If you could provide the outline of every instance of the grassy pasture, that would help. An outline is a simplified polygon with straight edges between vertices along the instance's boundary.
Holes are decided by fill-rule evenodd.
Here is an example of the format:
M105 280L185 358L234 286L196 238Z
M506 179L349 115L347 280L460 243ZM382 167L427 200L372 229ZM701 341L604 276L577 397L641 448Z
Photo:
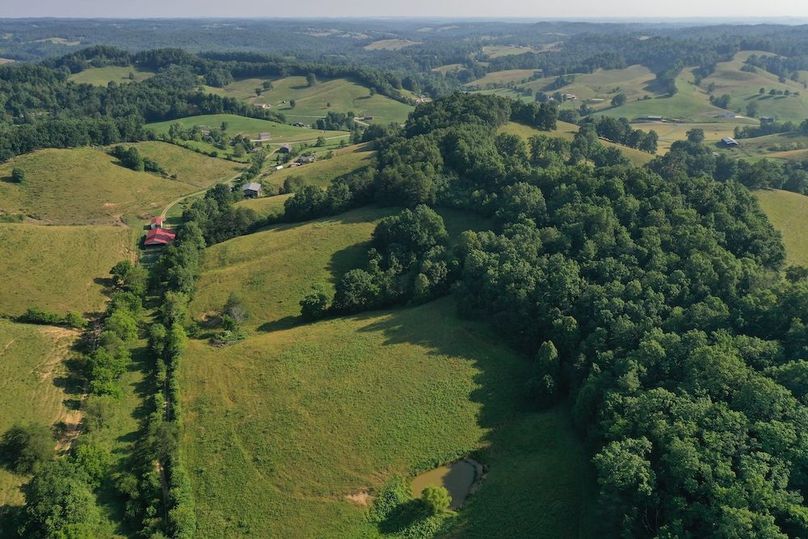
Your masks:
M487 73L484 77L468 83L466 86L484 88L490 84L506 84L510 82L520 82L532 76L537 71L532 69L513 69Z
M707 91L695 85L692 69L685 69L676 80L678 91L674 96L660 96L649 99L635 100L629 99L624 106L609 108L601 112L602 114L617 117L625 117L631 120L651 115L656 115L671 119L679 119L694 122L712 122L726 111L710 104Z
M292 196L292 194L283 194L279 195L252 199L245 199L237 203L237 206L251 209L257 212L260 216L265 217L282 215L284 212L284 204L286 200Z
M126 67L118 66L105 66L107 67L89 68L78 73L72 74L68 79L74 82L84 84L90 84L96 86L106 86L111 82L115 82L120 84L132 82L140 82L153 77L155 73L148 71L142 71L130 66ZM133 80L129 78L130 73L135 75Z
M365 46L364 49L372 51L379 50L400 50L407 47L421 44L422 42L413 41L405 39L385 39L375 41Z
M117 164L115 159L99 149L85 147L73 149L47 149L19 156L0 166L0 215L23 215L48 224L107 224L120 223L126 215L148 215L157 211L170 200L199 189L195 185L159 177L152 174L132 171ZM21 184L10 183L11 170L20 167L25 173L25 181ZM199 159L198 155L188 152L188 160Z
M374 123L403 123L412 109L410 106L379 94L371 96L368 88L350 80L344 79L321 80L312 87L308 86L304 76L292 76L272 81L273 89L263 92L260 98L256 96L255 89L261 86L263 79L246 79L234 82L222 89L205 87L211 92L244 100L257 105L268 104L275 110L283 113L289 121L295 121L310 125L330 111L339 112L352 112L360 116L372 115ZM293 110L289 104L292 99L297 103Z
M726 94L731 96L730 109L745 114L748 103L757 102L759 109L759 115L776 117L781 120L802 121L808 114L808 93L801 82L789 81L780 83L777 76L758 68L754 73L741 71L745 61L754 51L744 51L739 53L730 61L717 64L715 71L701 83L704 88L711 84L715 85L714 95L722 95ZM799 93L799 96L771 96L767 93L772 89ZM759 95L759 88L765 88L765 95ZM756 52L760 55L771 55L771 53Z
M143 156L156 160L170 175L176 175L176 180L201 188L205 188L220 182L228 180L238 174L243 167L225 160L208 157L172 144L161 142L142 142L135 145Z
M565 411L530 412L525 389L530 363L512 353L481 324L457 319L449 299L417 307L333 320L260 335L226 348L216 349L197 341L192 343L180 373L186 423L182 443L195 492L199 537L375 537L379 533L365 521L365 508L345 498L352 494L375 491L391 476L426 469L477 449L481 459L493 465L490 474L493 494L500 495L503 482L516 478L527 488L490 508L487 480L477 494L481 503L471 502L464 537L476 531L479 519L489 520L492 529L517 520L521 530L532 530L537 537L578 537L581 521L587 521L591 483L587 461L572 433ZM522 451L530 454L531 462L522 461Z
M31 306L62 313L69 311L92 312L102 310L106 300L100 280L108 278L109 269L116 263L133 256L130 247L130 232L127 228L118 226L44 226L24 224L0 224L0 273L8 285L0 287L0 315L19 315Z
M445 74L457 72L464 68L463 64L448 64L433 68L432 71L446 75Z
M681 140L685 140L687 137L686 132L692 129L700 128L704 130L706 144L713 144L718 143L723 137L734 137L734 127L744 124L738 123L688 123L658 122L641 122L633 124L634 129L641 129L646 131L655 130L659 136L658 145L658 153L666 153L674 142Z
M336 178L371 164L375 151L362 151L354 146L352 151L336 154L332 158L319 160L314 163L292 168L287 167L280 171L273 171L265 181L273 185L282 186L285 179L292 177L298 177L304 180L304 183L325 187Z
M272 138L271 143L276 144L306 141L314 141L320 136L347 136L348 132L340 131L323 131L292 126L271 121L227 114L193 116L170 121L147 124L146 127L159 134L167 134L171 125L177 123L187 130L196 126L212 128L219 128L223 122L227 123L226 135L233 136L239 134L255 138L262 132L269 132Z
M70 397L62 385L57 385L57 381L68 374L63 362L78 335L77 331L50 327L19 324L0 319L0 408L3 412L0 416L0 436L16 423L33 423L50 426L60 421L75 422L77 412L69 410L64 401ZM4 467L0 467L0 510L4 506L22 505L23 501L19 488L28 478L7 471Z
M779 190L760 190L755 192L755 196L774 227L782 234L784 244L786 248L787 260L788 264L808 266L808 236L804 233L805 225L808 221L808 197L797 193Z
M493 59L507 56L518 55L537 51L533 47L513 45L488 45L482 47L482 52L484 56L490 59Z
M299 314L299 301L315 282L322 284L332 293L335 280L343 273L362 264L365 256L365 246L378 220L394 212L393 209L364 208L341 215L301 224L275 226L260 232L236 238L213 246L206 251L203 271L192 307L194 317L220 310L232 290L240 292L251 317L246 326L252 329L282 321L292 323Z

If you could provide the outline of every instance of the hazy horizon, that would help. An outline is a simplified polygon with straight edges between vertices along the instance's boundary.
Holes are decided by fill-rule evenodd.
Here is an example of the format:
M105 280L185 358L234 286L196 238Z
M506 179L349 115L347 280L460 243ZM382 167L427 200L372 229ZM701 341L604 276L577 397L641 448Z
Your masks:
M380 2L373 0L355 0L349 3L324 0L298 0L297 2L271 5L259 0L243 0L237 4L237 12L232 6L212 1L176 0L172 2L161 0L143 0L116 5L96 0L43 0L33 3L28 0L5 0L0 7L0 18L252 18L413 18L476 19L505 19L524 18L530 20L564 19L571 20L612 20L633 21L673 19L764 20L808 18L808 3L803 0L772 0L764 4L754 0L737 0L731 4L709 3L702 0L685 0L665 5L644 0L615 0L609 3L592 0L581 0L571 5L561 5L557 2L516 0L504 0L494 3L477 0L468 0L461 3L454 0L411 0L407 2Z

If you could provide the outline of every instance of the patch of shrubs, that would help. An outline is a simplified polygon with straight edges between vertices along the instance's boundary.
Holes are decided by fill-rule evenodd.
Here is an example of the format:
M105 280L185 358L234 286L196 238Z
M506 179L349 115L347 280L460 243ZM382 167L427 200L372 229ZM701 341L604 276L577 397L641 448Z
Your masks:
M72 312L62 315L36 308L29 308L21 315L17 317L17 321L22 323L46 325L60 326L78 329L86 328L87 322L80 313Z

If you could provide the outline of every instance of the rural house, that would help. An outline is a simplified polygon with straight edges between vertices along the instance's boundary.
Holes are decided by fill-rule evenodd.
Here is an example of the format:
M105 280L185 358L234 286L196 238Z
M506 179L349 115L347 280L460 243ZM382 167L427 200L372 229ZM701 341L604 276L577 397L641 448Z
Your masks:
M255 198L260 197L262 188L260 183L252 182L245 185L242 189L245 198Z
M725 146L730 147L735 147L740 146L740 143L735 139L731 137L725 137L721 139L721 141Z
M164 246L173 242L177 234L169 230L161 228L148 230L144 240L144 246L148 247L155 246Z
M313 155L303 155L305 156L300 156L297 160L298 163L303 164L308 164L313 163L316 161L316 157Z

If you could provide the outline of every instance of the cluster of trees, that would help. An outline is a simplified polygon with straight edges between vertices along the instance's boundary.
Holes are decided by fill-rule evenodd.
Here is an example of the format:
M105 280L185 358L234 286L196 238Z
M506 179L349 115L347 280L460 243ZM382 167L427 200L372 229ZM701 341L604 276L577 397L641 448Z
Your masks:
M144 171L167 176L167 172L155 161L147 157L143 157L140 153L137 147L133 146L128 147L120 146L115 146L108 152L114 157L118 159L121 165L135 171Z
M798 129L804 133L808 133L808 121L804 121L802 126L798 126L791 121L783 122L769 121L771 122L761 122L761 124L756 126L737 126L734 130L735 138L743 139L744 138L751 138L775 134L796 132ZM802 129L804 124L805 130Z
M656 153L657 147L658 137L657 133L653 130L646 132L639 129L633 129L626 118L614 118L603 116L600 116L588 119L586 123L591 123L600 137L626 146L650 153Z
M781 241L738 176L724 177L709 165L719 159L700 143L686 140L642 170L620 161L601 165L554 156L553 145L536 136L529 151L519 140L497 134L490 109L474 119L468 96L455 96L414 114L402 137L382 139L373 189L377 198L389 188L387 169L405 165L422 176L408 175L398 189L428 180L438 186L431 201L399 196L393 200L414 207L377 228L366 267L350 271L338 285L331 310L351 311L415 299L417 290L444 294L452 283L461 313L488 319L507 340L535 360L534 375L526 381L540 406L566 396L572 401L575 421L591 445L598 476L604 533L627 536L801 536L808 533L803 497L808 491L808 419L806 374L808 273L802 269L783 270L785 255ZM494 217L493 231L463 233L455 250L447 252L442 222L425 204L449 204ZM311 294L303 306L310 316L322 311L323 295ZM455 123L444 118L445 110L457 110Z
M30 324L37 324L57 326L61 326L78 329L84 328L88 323L81 314L77 312L69 312L65 314L60 314L33 307L26 310L23 314L17 317L17 321Z
M195 201L183 214L183 221L187 223L193 223L194 232L198 231L206 243L210 245L244 234L261 222L257 213L252 209L234 206L234 202L240 200L242 196L241 192L223 184L219 184L208 190L203 198ZM191 283L179 287L185 292L192 290ZM161 259L166 260L173 256L173 250ZM177 276L178 280L186 277Z
M319 130L345 130L350 131L354 129L354 120L355 116L353 112L345 112L347 113L329 111L324 118L317 119L314 125L315 128Z
M769 188L786 190L803 194L808 193L808 161L779 161L764 159L753 161L742 159L736 159L724 153L715 154L714 149L701 143L704 137L692 132L690 140L674 142L668 154L657 158L649 164L650 168L664 177L691 176L707 176L721 182L737 182L751 189Z

